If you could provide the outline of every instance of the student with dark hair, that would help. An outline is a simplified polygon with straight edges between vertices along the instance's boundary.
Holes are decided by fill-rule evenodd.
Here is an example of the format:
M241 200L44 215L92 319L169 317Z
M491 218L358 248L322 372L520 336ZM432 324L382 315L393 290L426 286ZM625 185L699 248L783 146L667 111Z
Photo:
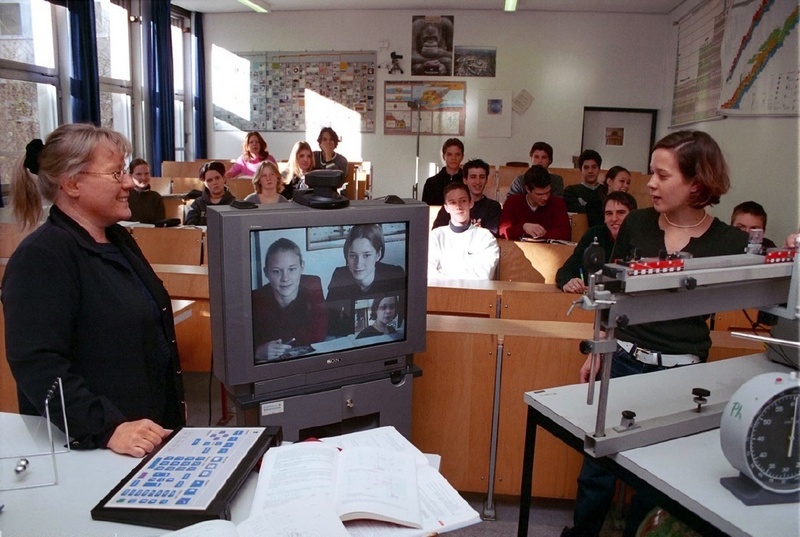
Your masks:
M472 224L485 228L497 237L499 230L499 220L502 209L498 202L484 195L490 172L490 166L484 161L480 159L472 159L463 166L464 183L467 187L473 205L469 211ZM431 229L447 225L451 221L451 217L443 206L437 215ZM447 187L450 183L445 188L445 194Z
M207 207L210 205L229 205L236 199L228 190L226 186L225 167L221 162L215 161L211 161L202 165L199 172L199 179L204 183L204 188L201 196L195 199L187 213L185 220L185 225L198 225L205 226L207 223Z
M576 293L581 293L585 291L588 277L583 268L583 258L585 250L596 240L604 251L606 262L611 262L611 254L617 235L622 224L629 213L637 208L636 200L628 193L620 191L615 191L605 196L604 225L592 227L585 233L576 246L572 254L556 273L556 286L565 292Z
M451 182L463 180L461 165L464 155L464 145L458 138L450 138L445 141L442 147L442 155L445 165L437 174L427 179L423 187L422 200L425 204L439 206L444 204L443 192L444 186Z
M614 259L629 259L635 251L643 257L657 257L662 250L670 253L685 252L697 257L732 255L742 253L747 244L747 234L711 216L705 208L717 203L730 186L726 162L718 145L708 134L700 131L677 131L663 138L655 144L650 163L652 174L648 184L654 207L631 212L625 220L617 236L612 255ZM706 361L712 343L708 327L703 316L685 318L620 327L614 332L619 346L613 355L611 377L647 373ZM586 457L579 477L573 528L565 528L561 536L598 536L615 490L615 476L591 458ZM633 497L623 536L633 537L645 516L655 505L653 490L643 485ZM587 359L580 371L580 380L587 383L590 377L591 360Z
M128 201L131 212L131 221L150 224L154 224L165 219L165 206L161 195L157 192L150 190L150 171L149 164L143 159L137 158L132 160L129 166L129 171L134 183L134 189L130 191Z
M525 173L525 182L526 194L522 196L512 196L508 198L502 209L499 230L501 237L511 240L520 240L524 238L545 239L570 240L571 234L571 229L566 206L563 199L551 196L552 190L550 175L544 167L539 165L533 165Z
M344 156L335 152L340 140L338 134L330 127L323 127L320 131L317 141L321 150L313 152L314 158L314 169L337 169L346 175L348 170L348 161Z
M226 178L232 178L240 176L247 176L251 177L255 172L258 165L265 160L276 162L274 157L267 150L267 143L259 132L258 131L248 132L243 142L242 153L228 171L223 174Z
M499 258L499 248L495 236L486 229L474 224L471 217L470 207L474 205L469 188L465 184L454 182L447 185L444 190L445 204L443 208L450 218L448 225L433 229L429 236L428 261L428 279L441 278L489 280L493 278Z
M592 198L587 202L586 207L587 220L593 222L604 220L604 211L605 201L607 194L618 191L623 192L628 192L631 184L631 176L629 171L625 168L621 166L612 166L605 175L605 183L600 185L597 190L598 196Z
M380 295L373 298L370 308L370 316L371 324L359 332L356 339L382 335L388 335L397 333L397 329L392 323L398 317L399 301L399 296L392 294L387 295Z
M734 207L731 217L731 225L749 234L752 229L761 229L765 234L767 221L767 214L762 205L754 201L745 201ZM774 242L764 237L762 241L763 248L773 248L776 246Z
M587 149L582 152L579 157L579 167L583 181L579 184L567 186L564 190L564 197L569 213L587 213L587 206L590 202L599 203L598 207L602 207L602 195L603 191L599 182L599 175L602 162L601 156L595 150ZM587 214L590 227L602 224L602 214L595 213L591 215Z
M542 141L538 141L533 144L529 153L531 165L540 165L547 169L552 164L553 158L553 150L551 145ZM552 188L552 195L558 197L563 197L564 191L564 185L563 178L559 175L550 173ZM511 195L521 194L525 194L524 173L514 179L507 194L506 198Z
M278 360L294 347L305 346L325 339L328 319L322 292L321 282L318 276L304 275L304 263L301 250L295 242L281 237L270 245L265 256L263 271L268 283L252 292L253 326L253 339L255 350L255 358L257 362Z

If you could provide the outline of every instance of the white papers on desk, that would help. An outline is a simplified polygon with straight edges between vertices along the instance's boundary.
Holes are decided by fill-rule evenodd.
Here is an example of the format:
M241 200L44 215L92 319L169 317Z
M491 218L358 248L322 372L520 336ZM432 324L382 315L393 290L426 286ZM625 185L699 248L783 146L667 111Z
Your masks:
M327 498L319 496L312 496L281 507L277 509L265 510L236 525L226 520L215 520L198 523L178 531L166 534L162 537L295 537L299 535L306 537L351 537L334 512Z
M322 442L334 445L343 450L367 447L378 448L407 454L415 460L417 468L416 476L421 520L421 528L417 529L380 521L364 519L348 521L344 523L349 535L356 537L420 537L459 529L481 522L478 513L470 506L435 468L430 465L428 457L392 427L382 427L335 437L323 438ZM263 486L260 478L250 514L259 513L264 508L257 505L258 498L265 494L258 489ZM303 511L307 512L309 507L305 506Z
M418 465L427 465L429 462L428 458L415 446L404 437L392 426L381 427L333 437L329 437L320 439L323 443L329 443L341 449L352 447L372 447L404 453L411 453L414 457Z
M259 481L253 500L250 518L236 526L227 521L213 521L201 523L167 535L174 537L284 537L299 535L306 537L426 537L434 533L442 533L466 527L480 522L479 515L458 493L436 469L429 464L426 456L392 427L383 427L349 434L322 439L323 443L345 449L372 447L406 454L415 460L417 471L416 475L421 528L412 528L375 520L353 520L342 523L335 512L334 505L329 495L310 492L277 506L265 506L264 475L259 475ZM267 470L262 462L262 472Z

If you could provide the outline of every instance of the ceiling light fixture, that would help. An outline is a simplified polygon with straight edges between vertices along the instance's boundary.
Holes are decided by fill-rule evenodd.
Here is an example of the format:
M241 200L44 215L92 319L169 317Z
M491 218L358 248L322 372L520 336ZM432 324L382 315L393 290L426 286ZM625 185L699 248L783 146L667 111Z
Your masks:
M505 0L505 2L504 11L509 12L517 11L516 10L517 4L517 0Z
M242 4L259 13L268 13L268 8L265 3L261 0L237 0Z

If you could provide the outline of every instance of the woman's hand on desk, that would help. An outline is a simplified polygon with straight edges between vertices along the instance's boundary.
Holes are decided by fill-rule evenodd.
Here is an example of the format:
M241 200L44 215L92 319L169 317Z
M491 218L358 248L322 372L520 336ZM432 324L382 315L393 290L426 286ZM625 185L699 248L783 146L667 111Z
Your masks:
M572 278L562 287L563 291L569 293L582 293L586 290L586 286L584 282L581 278Z
M136 420L138 421L124 422L117 426L107 445L108 448L117 453L129 455L136 457L143 457L161 444L162 440L168 436L171 432L149 419Z

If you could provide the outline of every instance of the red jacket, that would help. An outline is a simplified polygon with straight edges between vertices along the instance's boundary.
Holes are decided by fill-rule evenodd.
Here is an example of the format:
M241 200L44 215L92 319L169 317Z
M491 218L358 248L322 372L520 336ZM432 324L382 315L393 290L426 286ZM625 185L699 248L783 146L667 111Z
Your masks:
M520 240L526 235L523 230L523 223L535 223L541 225L546 231L545 237L538 237L546 239L571 240L571 228L565 202L560 198L551 196L545 206L538 207L534 212L528 204L525 195L514 195L508 197L502 209L500 219L499 232L501 237L511 240Z

